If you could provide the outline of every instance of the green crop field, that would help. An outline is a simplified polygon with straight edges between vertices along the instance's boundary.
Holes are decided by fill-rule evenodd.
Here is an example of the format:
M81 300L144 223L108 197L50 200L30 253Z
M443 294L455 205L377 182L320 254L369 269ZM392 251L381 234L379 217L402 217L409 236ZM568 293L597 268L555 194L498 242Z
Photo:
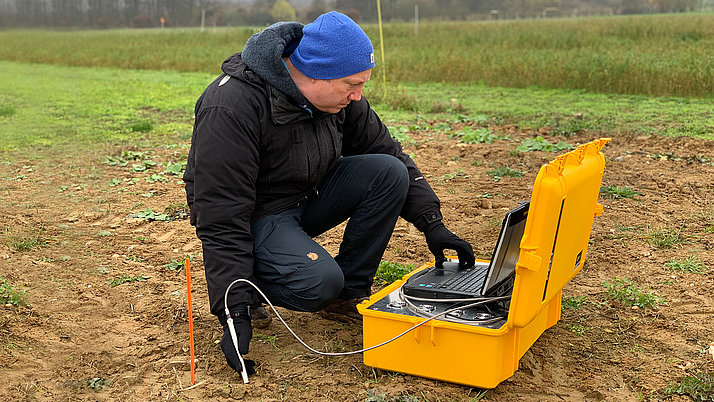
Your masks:
M583 130L610 135L615 133L652 134L714 138L714 107L711 102L714 85L714 14L691 14L597 18L421 24L417 37L409 24L385 25L386 71L379 62L364 93L388 124L419 124L432 118L450 121L477 120L518 125L536 130L548 126L553 133L570 134ZM79 31L0 31L0 152L35 146L130 140L176 134L187 136L191 129L193 104L202 90L218 73L222 59L240 49L255 28L227 28L202 32L190 29ZM377 26L365 27L379 50ZM149 131L135 131L136 124L150 127ZM387 86L381 84L382 71L386 72Z
M384 25L385 64L378 62L374 77L381 80L381 68L386 68L387 81L391 83L457 82L462 83L483 83L490 86L583 89L591 92L669 96L713 97L714 93L714 14L698 14L475 22L437 22L420 24L417 35L410 23ZM0 31L0 60L93 67L109 67L218 73L221 61L241 48L256 28L221 28L202 32L195 29L79 31L56 32L48 31ZM368 24L365 28L379 50L378 26Z
M160 141L162 137L178 135L188 141L191 131L194 102L208 83L215 77L211 74L105 68L72 67L0 61L3 78L0 83L0 152L25 150L30 152L35 147L65 146L87 148L96 143L145 140ZM442 83L406 84L390 87L387 99L383 98L383 90L375 83L369 83L364 93L388 125L422 125L436 119L451 122L466 122L474 120L492 124L513 124L536 130L548 126L553 133L568 135L584 130L597 134L611 135L618 133L687 136L714 139L714 108L710 99L598 94L572 90L537 88L503 88L463 83L446 84Z

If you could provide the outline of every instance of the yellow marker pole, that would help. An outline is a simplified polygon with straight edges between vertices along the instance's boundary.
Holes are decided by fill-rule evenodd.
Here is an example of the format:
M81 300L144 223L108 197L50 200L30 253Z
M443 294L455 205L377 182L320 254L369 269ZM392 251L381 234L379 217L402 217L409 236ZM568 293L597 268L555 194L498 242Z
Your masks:
M381 9L381 5L380 0L377 0L378 14L378 20L380 40L381 55L382 67L381 66L383 83L384 95L384 101L386 101L387 94L386 79L386 68L385 59L384 44L382 24Z

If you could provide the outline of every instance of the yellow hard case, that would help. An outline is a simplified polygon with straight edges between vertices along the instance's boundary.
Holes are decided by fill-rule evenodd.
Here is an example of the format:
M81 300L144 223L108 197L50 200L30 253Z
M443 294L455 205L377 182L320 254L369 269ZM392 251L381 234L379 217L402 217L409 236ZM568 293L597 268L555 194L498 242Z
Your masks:
M437 320L433 320L390 343L364 353L364 364L372 367L482 388L493 388L517 371L519 360L544 331L560 319L562 289L583 267L594 217L602 214L603 208L597 201L605 164L601 150L610 139L602 138L578 147L541 167L534 184L524 233L521 243L512 295L506 323L497 329ZM432 261L375 294L357 307L363 318L363 344L365 348L384 342L422 322L424 318L369 309L371 305L398 289L408 277L419 271L434 266Z

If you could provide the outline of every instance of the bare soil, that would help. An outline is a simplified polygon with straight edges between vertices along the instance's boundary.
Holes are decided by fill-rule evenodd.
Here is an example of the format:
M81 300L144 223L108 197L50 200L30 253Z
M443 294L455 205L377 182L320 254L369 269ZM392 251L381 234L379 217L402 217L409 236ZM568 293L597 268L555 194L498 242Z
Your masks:
M199 242L185 215L185 194L177 176L165 175L170 181L150 183L144 178L164 170L160 163L184 161L188 148L157 146L131 150L149 153L158 165L141 172L132 170L133 160L124 166L102 163L107 156L119 157L126 148L105 145L78 151L39 150L31 157L7 155L0 167L0 276L26 292L30 306L0 305L0 400L351 400L471 400L481 394L479 389L365 367L361 355L322 357L305 350L276 319L267 329L256 329L248 357L258 361L257 373L247 386L227 365L217 343L223 331L209 311ZM714 372L714 357L708 349L714 340L714 265L712 261L714 242L714 146L712 142L683 138L618 136L603 148L607 161L603 184L629 187L641 193L634 198L599 197L605 213L595 220L585 267L563 290L567 301L583 300L582 306L564 307L559 323L547 330L521 358L518 372L482 397L489 401L622 401L665 397L665 388L696 372ZM406 146L441 198L446 226L472 243L478 257L489 259L503 212L528 199L538 168L558 154L545 152L513 153L518 141L539 134L512 126L498 126L491 129L512 139L472 145L433 131L407 133L417 142ZM336 352L361 348L361 326L326 320L315 314L280 310L291 326L314 348ZM432 259L420 232L400 219L383 259L418 266ZM633 307L607 297L604 282L626 277L639 289L667 299L658 309ZM196 385L191 387L185 270L171 270L164 265L191 254L196 356ZM706 274L675 270L664 264L694 256L710 269ZM525 172L522 177L504 177L497 181L486 172L503 165ZM336 252L341 236L340 227L318 238L329 251ZM160 213L169 206L170 221L152 221L135 216L147 208ZM571 138L546 137L580 145L597 137L583 132ZM149 278L112 287L108 282L121 276Z

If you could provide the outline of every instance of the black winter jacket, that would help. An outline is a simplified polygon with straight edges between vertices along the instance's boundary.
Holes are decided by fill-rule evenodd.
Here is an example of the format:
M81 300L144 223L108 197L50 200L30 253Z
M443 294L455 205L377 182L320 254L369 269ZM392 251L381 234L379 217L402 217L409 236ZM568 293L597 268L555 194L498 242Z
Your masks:
M439 200L410 157L405 154L364 98L352 103L335 115L314 109L297 90L280 58L301 36L301 24L276 24L250 39L243 52L233 55L222 64L223 74L210 84L196 103L194 131L184 178L191 220L203 245L203 257L212 313L223 318L223 292L234 279L243 278L253 281L253 250L251 224L261 217L285 211L311 196L315 187L319 184L337 158L351 155L377 153L394 155L407 166L411 180L408 196L401 215L422 231L430 223L441 218ZM229 300L229 307L254 302L252 289L245 283L233 287ZM271 54L265 54L267 34L270 42L282 38L284 42ZM251 65L258 65L253 69L248 67L243 55L250 55ZM269 81L255 73L258 69Z

